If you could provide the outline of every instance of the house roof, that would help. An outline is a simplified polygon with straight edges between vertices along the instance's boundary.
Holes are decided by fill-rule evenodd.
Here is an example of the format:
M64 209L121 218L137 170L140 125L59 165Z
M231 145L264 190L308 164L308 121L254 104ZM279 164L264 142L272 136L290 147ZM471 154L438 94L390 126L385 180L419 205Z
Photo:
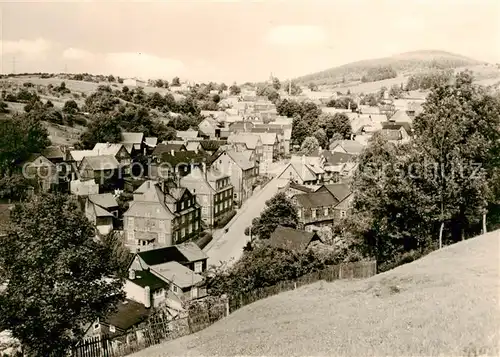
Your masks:
M127 144L140 144L143 142L144 134L141 132L123 132L122 135L122 143Z
M194 138L198 137L198 133L199 134L197 130L189 130L185 131L178 131L176 132L176 136L180 138Z
M94 170L104 170L117 169L119 166L119 164L115 157L111 155L103 155L101 156L87 156L86 155L85 160L90 167Z
M41 154L39 153L31 153L25 162L27 163L31 163L30 166L35 167L55 167L55 164L51 162L51 161ZM41 163L39 162L35 162L37 158L42 158Z
M404 123L412 123L412 119L410 118L405 110L397 110L394 114L390 119L392 121L394 121Z
M180 143L178 144L170 143L164 144L166 143L161 143L156 146L152 154L154 156L160 157L163 153L171 153L172 151L177 152L183 151L187 150L185 145Z
M240 134L231 134L228 139L228 143L244 143L248 149L252 149L252 150L256 149L256 148L258 144L260 140L261 142L260 135L256 134L246 133L242 133Z
M181 253L183 255L187 258L187 260L191 262L206 259L209 257L193 242L188 242L186 243L180 244L175 246Z
M123 146L123 144L100 143L98 143L94 146L93 150L96 154L94 155L99 156L103 155L101 156L109 155L116 156L119 151Z
M89 195L89 200L93 203L98 205L106 209L117 207L118 207L118 204L114 196L110 193L106 193L102 194L97 194Z
M293 197L298 201L299 205L305 208L311 208L322 207L329 206L327 207L333 206L339 203L337 199L328 192L314 192L310 193L298 194Z
M144 140L146 145L150 147L156 147L156 146L158 142L158 138L156 137L146 137Z
M227 144L227 141L223 140L203 140L199 142L201 146L202 149L208 151L215 151L219 149L222 146Z
M258 134L260 137L263 145L273 145L276 143L277 139L277 134L275 133L268 132L264 132L262 133L258 133Z
M151 291L152 292L156 291L160 289L168 287L168 284L163 280L158 277L147 270L135 271L135 279L132 280L128 279L131 282L139 286L143 287L149 286Z
M308 232L303 230L299 230L291 228L278 226L275 230L271 235L269 241L270 245L276 248L294 250L302 250L306 249L309 244L314 240L319 240L317 233L313 232Z
M240 169L244 170L248 170L255 167L255 163L249 160L247 156L244 152L238 152L233 150L229 150L225 152L235 163Z
M70 156L74 159L73 160L78 162L83 160L84 157L93 156L95 156L95 152L92 150L71 150L70 152Z
M160 219L171 219L176 216L161 202L159 201L156 202L152 201L132 200L129 205L129 209L124 213L124 216L129 217L143 217L147 216L151 218Z
M199 141L188 141L186 145L186 149L189 151L194 151L198 150L201 146L201 145Z
M349 184L341 183L338 183L334 184L326 184L321 187L323 187L340 202L341 202L352 193L351 189Z
M145 320L149 316L150 312L144 305L129 299L125 299L125 301L119 303L117 307L117 311L108 316L104 321L108 324L116 327L122 330L127 330L133 326Z
M317 180L317 177L315 173L310 169L308 165L303 163L297 162L290 162L285 168L282 172L283 173L284 172L290 167L294 169L299 177L300 177L302 181L313 181Z
M167 247L163 247L142 252L138 252L137 255L150 267L174 261L181 263L188 263L209 258L195 243L190 242L182 244Z
M229 126L229 130L232 132L247 132L254 128L254 124L252 122L246 121L238 121L231 123Z
M156 202L167 203L176 203L176 199L168 193L163 192L161 187L159 183L153 180L147 180L138 188L134 192L136 195L133 200L144 201Z
M347 153L354 154L359 154L363 151L364 147L362 144L353 140L338 140L333 142L330 145L330 150L332 150L336 147L339 146L343 148Z
M169 262L157 265L151 268L151 270L181 288L185 288L189 287L194 286L204 281L203 277L186 267L175 261L171 261Z
M48 159L65 159L65 155L59 146L49 146L40 153Z
M289 186L292 189L298 190L304 192L304 193L308 193L315 192L309 187L293 183L290 183Z
M181 151L179 152L175 152L173 156L171 153L167 152L164 153L159 156L160 161L168 163L173 166L180 164L201 163L205 161L209 162L209 155L202 152L197 153L193 151Z
M407 122L405 122L391 121L393 120L382 123L382 129L385 130L400 130L402 126L408 134L411 134L412 129L411 128L411 124Z
M96 205L97 204L92 203L96 217L113 217L113 215L105 209L100 206Z

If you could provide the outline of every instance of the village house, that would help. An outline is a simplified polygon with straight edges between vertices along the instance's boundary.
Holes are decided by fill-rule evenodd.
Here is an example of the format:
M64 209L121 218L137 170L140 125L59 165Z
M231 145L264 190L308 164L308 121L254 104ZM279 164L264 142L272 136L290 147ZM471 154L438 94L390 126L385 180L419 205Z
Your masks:
M315 230L319 227L333 224L335 215L334 207L340 202L328 192L315 192L295 195L292 199L297 208L297 213L299 221L299 228L309 231Z
M289 182L284 192L286 196L290 199L296 195L299 194L310 193L315 191L313 187L300 185L292 182Z
M131 156L125 148L123 144L98 143L93 147L94 156L111 156L115 157L123 171L124 174L130 174Z
M404 123L389 121L390 122L383 123L381 131L382 135L390 142L397 144L402 144L410 142L412 130L409 123Z
M350 184L346 183L339 183L337 184L327 184L320 187L316 192L321 193L330 193L338 202L334 209L334 221L344 218L350 215L352 211L352 207L354 196L351 189Z
M162 153L160 157L154 156L150 166L150 173L149 171L150 178L154 178L169 179L178 182L183 177L189 174L193 167L199 167L210 160L210 156L202 151L197 152L193 151L172 151Z
M240 133L246 133L251 132L255 125L252 122L248 121L238 121L230 124L229 127L230 132L237 134Z
M147 155L151 155L154 150L158 144L158 138L156 137L147 137L144 139L144 143L146 152Z
M182 139L180 140L186 141L194 139L198 137L199 135L199 131L192 128L187 129L189 130L183 131L177 131L176 134L177 138Z
M256 180L259 175L259 168L252 156L254 153L250 151L244 152L239 152L232 150L224 150L217 155L212 162L212 166L216 168L220 171L228 174L230 178L233 188L233 199L240 205L248 199L252 194Z
M260 137L262 144L262 157L260 161L260 173L267 173L269 170L269 166L274 162L277 157L279 153L279 145L278 138L276 133L265 132L263 133L257 133Z
M272 247L278 249L286 250L299 251L298 252L307 250L313 242L322 242L320 238L316 232L310 232L302 230L299 230L287 227L278 226L275 230L271 235L269 239L268 244Z
M174 156L176 152L187 151L187 149L184 143L180 143L176 144L172 143L161 143L156 146L152 153L152 158L154 159L161 158L161 156L165 153L169 153Z
M85 207L84 212L88 220L96 226L97 232L101 235L109 234L115 228L115 222L118 218L118 204L114 196L110 193L106 193L104 194L95 194L89 195L85 201Z
M201 135L201 136L205 137L209 139L215 139L220 137L220 130L222 125L215 119L209 116L210 117L205 117L200 123L198 126L198 129Z
M260 164L262 159L263 151L263 144L261 139L259 135L255 134L245 133L238 134L231 134L228 139L227 142L233 146L236 151L242 151L251 150L255 152L256 161Z
M144 134L141 132L122 132L122 138L121 145L122 143L129 154L132 158L145 153Z
M114 156L109 155L105 156L85 156L81 162L78 169L79 175L79 179L82 181L92 180L99 185L101 193L102 192L110 191L123 186L122 178L120 170L120 165Z
M93 323L88 325L85 331L85 338L104 337L113 338L121 336L131 331L138 326L148 318L151 312L150 306L146 306L143 304L130 299L126 299L116 305L116 311L110 314L102 320L97 320ZM119 341L113 341L113 343L117 343Z
M129 208L124 214L124 229L127 246L149 249L160 246L171 246L197 237L200 231L200 208L195 197L188 189L175 187L175 188L149 180L139 187L134 193L133 199L129 204Z
M352 140L336 140L331 143L329 147L330 151L335 152L346 153L344 154L359 155L364 150L365 146L362 144L356 141Z
M82 181L78 179L74 180L72 180L68 183L70 183L70 193L77 196L87 196L93 194L98 194L99 192L99 185L93 180Z
M320 167L311 165L301 161L291 161L277 177L281 179L286 179L298 184L303 185L318 185L322 183L323 179L324 170Z
M227 145L227 141L223 140L203 140L199 142L200 146L200 150L202 150L205 154L210 155L214 155L222 146Z
M214 167L206 168L206 164L201 167L193 168L190 174L186 175L180 179L180 185L189 189L192 193L196 195L196 199L201 208L201 217L203 221L207 226L212 227L227 213L233 211L233 186L231 182L229 174L219 170Z
M290 135L286 135L288 131L280 125L266 124L261 125L257 125L253 128L252 128L250 132L259 134L262 133L274 133L277 135L278 143L278 149L276 153L275 158L282 156L288 155L290 148ZM291 134L291 130L289 130L289 134Z
M57 166L41 154L31 154L25 162L21 166L21 168L23 175L37 185L36 189L45 192L56 190L58 189L59 179L59 174Z

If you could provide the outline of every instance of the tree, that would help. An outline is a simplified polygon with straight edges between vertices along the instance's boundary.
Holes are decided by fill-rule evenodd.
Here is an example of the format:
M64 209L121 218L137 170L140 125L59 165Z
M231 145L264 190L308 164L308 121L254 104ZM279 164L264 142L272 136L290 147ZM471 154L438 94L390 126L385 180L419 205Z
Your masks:
M395 84L393 85L392 85L389 91L389 95L394 98L396 98L402 95L403 91L400 85Z
M281 89L281 84L278 78L274 77L272 79L272 87L277 91Z
M78 104L73 100L69 100L65 102L65 103L62 110L64 113L71 114L77 114L79 111Z
M234 83L229 89L230 95L234 96L235 95L239 95L241 92L241 88L236 85L236 83Z
M328 142L328 138L324 129L322 128L318 128L313 134L313 135L317 140L321 148L326 148L327 150Z
M115 82L115 77L113 75L109 75L107 78L108 82Z
M180 81L179 77L174 77L172 80L171 85L172 87L176 87L180 86Z
M162 88L163 88L164 84L163 80L161 79L159 79L155 81L155 87Z
M308 156L312 154L314 152L319 149L320 146L317 138L313 136L309 136L304 139L304 140L301 145L300 152L300 154Z
M45 110L46 109L53 108L54 106L54 104L49 100L48 99L44 105Z
M304 120L298 116L297 116L293 119L292 128L291 139L292 143L296 144L301 145L305 138L310 135L310 128Z
M221 83L219 86L219 91L226 91L228 88L226 84L225 83Z
M291 82L290 87L290 95L295 96L301 95L302 91L301 87L296 84L295 82Z
M338 134L344 139L349 138L352 132L350 121L348 116L343 113L335 113L334 115L328 114L322 114L319 120L321 125L325 130L327 138L330 139L336 134Z
M167 101L166 101L165 97L161 96L158 92L155 92L150 94L147 101L150 108L154 108L152 109L158 108L162 108L166 105Z
M309 89L314 92L314 91L318 91L318 86L314 83L310 83L308 86Z
M298 224L298 218L296 209L292 202L286 197L284 193L279 193L266 202L266 207L259 217L255 218L252 222L252 235L256 236L260 239L268 239L274 230L280 225L286 227L296 228Z
M113 270L109 260L112 256L112 251L94 240L95 229L82 213L73 199L60 195L43 195L25 204L16 206L11 216L13 224L6 235L0 238L0 263L6 274L6 289L0 294L0 326L11 331L13 336L19 340L28 356L65 356L70 347L84 335L84 326L107 316L124 296L121 290L123 280L115 278L104 280L113 276Z
M92 149L98 143L117 143L121 141L122 137L118 118L110 115L102 114L97 114L92 121L85 132L80 135L80 146L84 149Z

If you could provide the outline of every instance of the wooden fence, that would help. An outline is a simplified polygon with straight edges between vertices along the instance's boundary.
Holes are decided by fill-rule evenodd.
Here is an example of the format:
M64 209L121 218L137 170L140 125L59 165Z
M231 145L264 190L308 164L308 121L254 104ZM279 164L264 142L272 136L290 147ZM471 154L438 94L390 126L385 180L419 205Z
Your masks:
M337 265L333 265L323 270L307 274L294 281L283 281L275 285L254 290L247 293L235 296L230 299L229 310L232 312L242 307L259 300L287 291L322 280L329 282L341 279L367 278L376 275L376 261L369 261L367 262L356 262Z
M258 300L322 280L331 281L342 279L368 278L376 274L376 262L370 261L368 262L357 262L331 266L323 270L305 275L294 281L284 281L275 285L255 290L248 293L232 297L229 301L221 299L218 303L212 305L208 308L190 312L188 317L174 320L168 320L158 317L148 320L145 324L126 334L112 338L106 337L98 337L86 340L77 346L73 351L72 356L77 357L119 357L127 355L157 344L185 336L200 331L226 316L230 313L242 307Z

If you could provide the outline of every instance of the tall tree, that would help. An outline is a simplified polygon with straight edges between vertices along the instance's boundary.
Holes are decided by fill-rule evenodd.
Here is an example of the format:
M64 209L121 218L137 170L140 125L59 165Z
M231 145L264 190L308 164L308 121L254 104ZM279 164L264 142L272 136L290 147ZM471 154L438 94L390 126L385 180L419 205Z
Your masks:
M0 237L0 264L5 272L6 288L0 295L0 325L11 331L14 337L20 340L28 356L65 356L68 350L84 334L83 327L99 318L103 319L124 296L121 290L122 280L112 277L112 266L108 263L111 255L110 250L94 240L95 229L78 208L76 202L66 196L56 195L44 195L22 205L18 205L12 213L12 226L7 235Z
M121 141L121 132L118 117L104 114L97 114L88 127L86 131L81 134L80 139L79 146L85 149L92 149L98 142L107 143L116 143Z
M322 114L320 118L319 117L320 126L324 128L328 139L330 139L336 134L340 134L344 140L349 137L352 132L350 121L348 116L342 113L335 113L334 115L328 114Z
M296 116L293 120L292 127L291 140L294 145L301 145L305 138L311 134L310 128L304 120L298 116Z
M318 141L320 147L326 149L328 149L328 138L324 129L322 128L318 128L313 134L313 135Z
M261 213L260 217L254 219L252 223L252 235L256 236L260 239L268 239L274 230L280 225L286 227L296 228L298 224L298 218L296 209L292 202L286 197L284 193L279 193L266 202L266 209Z
M318 140L316 137L312 136L307 136L302 143L300 150L300 154L308 156L319 149L320 145Z

